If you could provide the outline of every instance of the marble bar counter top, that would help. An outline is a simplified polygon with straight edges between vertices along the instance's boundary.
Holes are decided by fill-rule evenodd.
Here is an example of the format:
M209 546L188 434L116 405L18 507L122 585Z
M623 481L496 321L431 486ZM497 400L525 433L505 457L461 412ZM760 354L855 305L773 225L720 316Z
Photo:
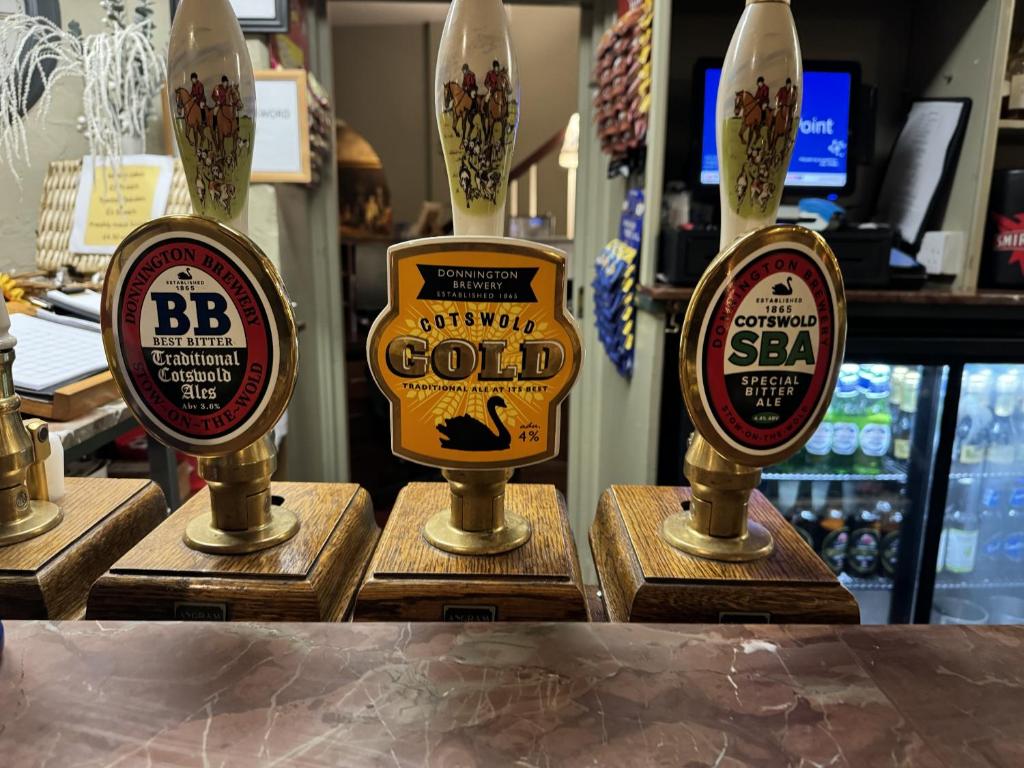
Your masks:
M442 766L446 768L516 766L1024 766L1024 629L987 627L827 627L634 625L274 624L44 623L6 622L7 642L0 665L0 766Z

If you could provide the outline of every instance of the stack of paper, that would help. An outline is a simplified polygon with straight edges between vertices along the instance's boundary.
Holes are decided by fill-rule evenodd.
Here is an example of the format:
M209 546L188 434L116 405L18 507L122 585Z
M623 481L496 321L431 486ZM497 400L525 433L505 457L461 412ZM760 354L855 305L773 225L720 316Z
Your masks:
M51 396L60 387L107 370L108 366L99 330L90 330L23 314L11 314L11 329L17 340L13 370L15 388L20 392L37 397Z
M88 290L76 293L66 293L56 290L51 290L46 293L46 299L58 309L69 314L97 322L100 320L101 296L99 292Z

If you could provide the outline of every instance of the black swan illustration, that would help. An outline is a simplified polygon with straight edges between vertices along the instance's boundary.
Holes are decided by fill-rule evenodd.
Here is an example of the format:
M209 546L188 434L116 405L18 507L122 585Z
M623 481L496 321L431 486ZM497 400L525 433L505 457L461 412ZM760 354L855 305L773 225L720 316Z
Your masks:
M792 277L788 276L785 283L779 282L773 285L773 295L780 296L787 296L792 295L793 291L792 284Z
M192 280L193 278L189 267L184 270L179 272L177 276L179 280Z
M487 409L491 420L497 429L497 435L484 423L466 414L447 419L436 427L441 436L441 446L448 449L464 451L487 451L508 449L511 444L511 435L499 418L497 412L498 408L507 408L504 398L492 395L487 402Z

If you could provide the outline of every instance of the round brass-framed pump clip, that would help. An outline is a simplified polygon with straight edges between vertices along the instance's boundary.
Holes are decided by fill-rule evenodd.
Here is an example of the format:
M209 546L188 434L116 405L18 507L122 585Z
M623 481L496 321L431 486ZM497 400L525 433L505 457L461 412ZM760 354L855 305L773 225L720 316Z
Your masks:
M294 390L297 360L295 317L276 268L247 236L221 223L198 216L164 216L137 228L121 243L110 262L104 286L101 320L104 346L117 385L128 406L150 436L171 447L199 457L199 473L210 487L211 510L189 522L184 536L187 546L209 553L236 554L262 550L290 539L299 529L298 519L290 509L274 506L269 480L276 467L276 454L270 432L282 416Z
M681 337L680 379L685 405L694 426L683 469L693 489L689 509L666 519L661 534L668 543L690 554L717 560L746 561L768 556L773 550L772 535L762 526L748 520L747 503L764 466L782 462L800 449L817 428L829 404L843 356L846 334L846 302L841 272L832 250L818 233L796 226L767 226L743 236L717 256L702 277L687 308Z

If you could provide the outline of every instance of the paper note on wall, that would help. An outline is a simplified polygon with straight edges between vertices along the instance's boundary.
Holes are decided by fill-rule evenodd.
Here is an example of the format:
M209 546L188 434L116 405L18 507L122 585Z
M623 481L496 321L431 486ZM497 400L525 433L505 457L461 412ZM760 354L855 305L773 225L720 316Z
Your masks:
M165 156L151 155L124 156L116 170L106 159L96 163L91 156L84 157L76 202L69 249L74 253L112 254L121 241L137 227L165 213L173 172L173 159Z

